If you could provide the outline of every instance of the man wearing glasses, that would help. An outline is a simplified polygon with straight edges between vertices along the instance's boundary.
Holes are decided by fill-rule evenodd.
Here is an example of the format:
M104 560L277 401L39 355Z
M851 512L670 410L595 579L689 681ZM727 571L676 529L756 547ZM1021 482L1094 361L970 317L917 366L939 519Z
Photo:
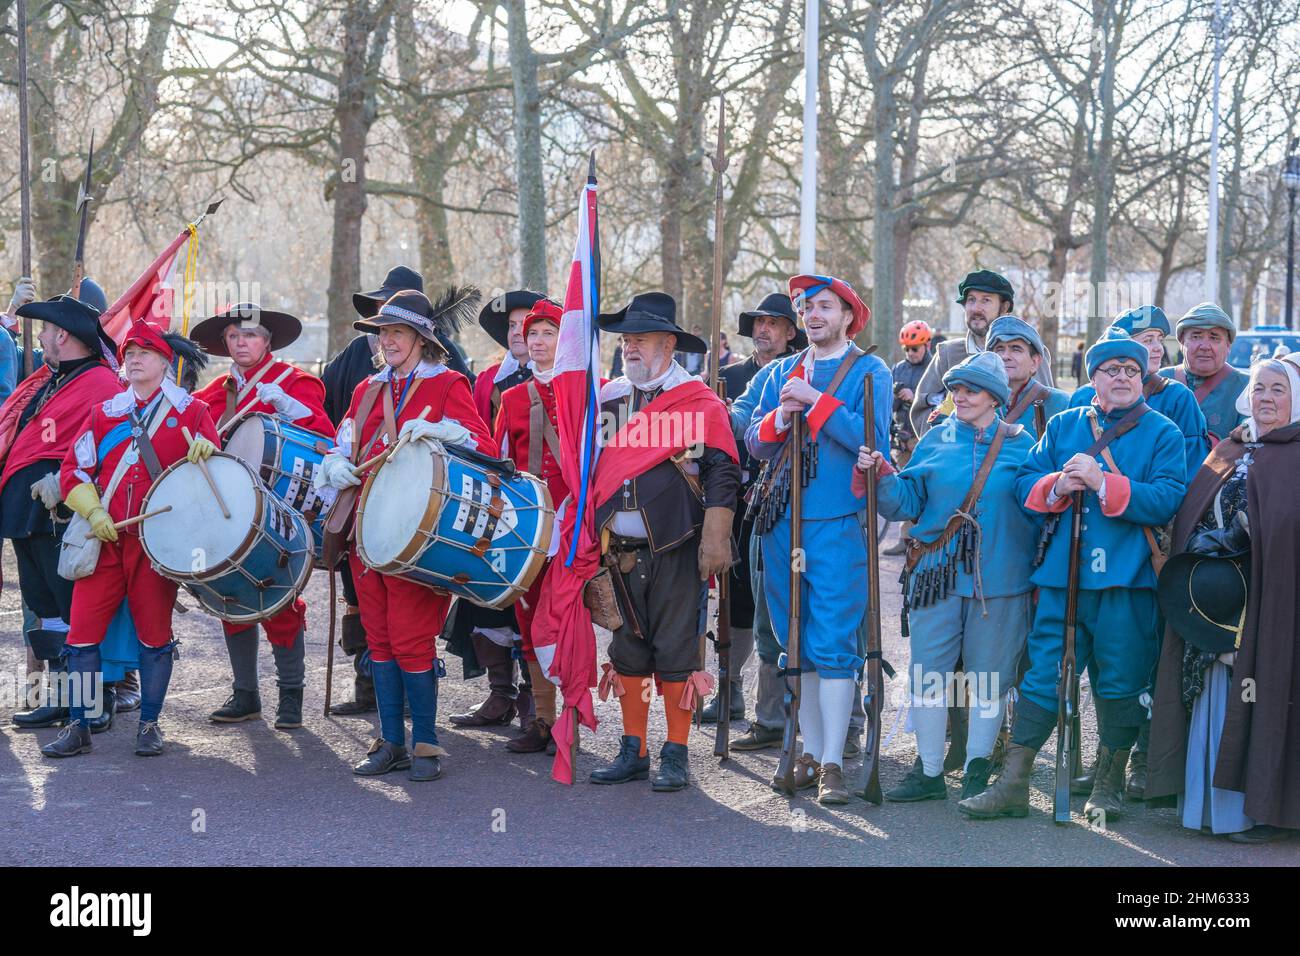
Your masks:
M1113 820L1121 812L1127 762L1146 713L1139 699L1149 687L1156 650L1156 576L1146 529L1165 524L1175 512L1185 492L1184 441L1177 426L1145 403L1141 381L1148 362L1147 348L1113 325L1086 354L1086 367L1097 396L1093 405L1068 409L1049 419L1044 435L1019 468L1015 490L1026 510L1046 515L1061 513L1059 529L1047 543L1043 560L1030 579L1041 590L1028 643L1029 667L1023 681L1003 773L991 789L958 805L971 818L1027 815L1029 779L1035 755L1056 729L1057 674L1063 648L1073 493L1082 492L1081 558L1076 637L1077 669L1082 673L1093 662L1097 678L1093 688L1101 739L1094 785L1084 809L1089 819Z

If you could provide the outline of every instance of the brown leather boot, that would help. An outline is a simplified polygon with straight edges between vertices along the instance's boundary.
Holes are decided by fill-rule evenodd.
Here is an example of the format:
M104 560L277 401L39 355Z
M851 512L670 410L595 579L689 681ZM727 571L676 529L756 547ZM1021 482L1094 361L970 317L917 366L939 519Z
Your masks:
M820 805L841 805L847 803L849 795L844 783L842 768L838 764L828 763L821 766L817 776L818 790L817 800Z
M1146 751L1133 750L1130 755L1128 766L1128 775L1126 789L1126 797L1131 800L1138 801L1143 801L1148 778L1147 755Z
M1098 744L1097 750L1094 755L1093 765L1080 776L1072 778L1070 782L1070 794L1075 795L1091 795L1095 783L1096 769L1100 753L1100 744Z
M516 715L514 671L515 666L509 648L503 647L475 631L472 636L475 653L480 663L487 669L490 692L488 698L466 713L450 715L451 724L462 727L508 726Z
M992 787L972 797L959 801L958 809L969 817L975 819L991 819L1003 817L1026 817L1029 809L1029 780L1037 751L1013 742L1006 751L1003 770Z
M802 754L797 758L793 773L794 784L796 791L810 788L816 785L818 781L818 773L822 767L810 754Z
M551 742L552 737L549 725L543 720L534 718L525 733L518 737L509 740L506 744L506 748L513 753L534 753L546 751Z
M1125 775L1129 754L1129 749L1113 750L1102 746L1099 750L1094 787L1084 806L1085 817L1091 824L1105 823L1122 815L1125 783Z

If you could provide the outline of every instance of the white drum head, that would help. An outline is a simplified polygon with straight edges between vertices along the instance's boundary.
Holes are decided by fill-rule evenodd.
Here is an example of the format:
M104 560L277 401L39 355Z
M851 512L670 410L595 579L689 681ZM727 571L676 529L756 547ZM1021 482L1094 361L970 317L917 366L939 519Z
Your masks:
M223 450L227 453L255 466L259 466L263 462L264 450L264 420L257 417L251 417L242 423L230 434Z
M147 519L142 526L142 541L151 559L167 573L198 576L236 554L248 538L256 515L257 499L256 479L245 465L223 454L214 454L207 462L208 469L231 514L229 520L224 517L199 467L190 463L183 463L164 473L150 490L147 505L152 512L170 504L172 511Z
M429 443L417 441L407 443L392 457L382 464L370 480L365 503L357 529L358 545L371 566L383 566L397 559L417 534L419 524L428 506L434 471L434 455Z

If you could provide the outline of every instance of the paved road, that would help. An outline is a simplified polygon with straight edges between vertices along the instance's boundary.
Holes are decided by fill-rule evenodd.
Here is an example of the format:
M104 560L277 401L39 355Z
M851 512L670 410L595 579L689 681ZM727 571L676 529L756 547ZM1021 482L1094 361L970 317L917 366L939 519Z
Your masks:
M723 770L711 755L712 733L692 738L692 786L678 794L652 794L647 782L600 788L584 783L590 770L613 757L618 741L617 707L597 702L600 731L584 735L576 787L554 784L544 755L511 756L502 746L511 732L459 732L440 721L441 742L450 752L441 781L412 785L401 773L364 781L348 772L375 733L374 718L322 718L326 641L326 578L318 573L309 585L307 726L295 732L276 732L267 721L219 727L205 715L224 700L229 675L219 623L194 611L176 618L183 647L163 716L168 752L150 761L131 754L137 715L127 715L109 733L95 737L93 755L57 762L41 758L38 749L55 731L16 732L0 714L0 865L130 863L157 865L550 864L681 864L708 863L838 865L1297 865L1300 842L1251 848L1183 830L1173 811L1136 808L1104 834L1081 824L1077 797L1075 825L1057 828L1051 821L1051 764L1043 756L1034 775L1033 811L1028 819L973 823L959 816L955 804L961 782L949 780L949 800L919 804L822 808L805 795L790 801L767 788L777 753L736 754ZM5 554L6 587L0 599L0 673L10 681L22 665L18 600L11 554ZM886 570L886 654L903 674L907 651L897 629L896 564ZM881 775L886 787L903 777L915 757L912 736L899 730L882 758ZM461 710L484 695L484 680L442 682L441 715ZM273 713L275 694L270 647L262 645L263 701ZM340 654L335 699L350 694L350 670ZM653 751L664 741L664 723L656 701L650 734ZM896 723L902 678L894 680L885 724ZM848 771L855 780L860 763L851 760Z

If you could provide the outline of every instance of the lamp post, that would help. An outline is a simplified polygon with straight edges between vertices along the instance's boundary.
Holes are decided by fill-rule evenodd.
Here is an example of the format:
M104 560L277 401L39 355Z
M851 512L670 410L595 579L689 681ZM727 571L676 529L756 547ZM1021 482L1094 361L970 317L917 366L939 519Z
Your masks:
M1288 329L1293 329L1295 235L1295 211L1297 190L1300 186L1300 158L1297 154L1297 139L1293 138L1282 176L1283 183L1288 191L1288 231L1285 309L1285 324Z

